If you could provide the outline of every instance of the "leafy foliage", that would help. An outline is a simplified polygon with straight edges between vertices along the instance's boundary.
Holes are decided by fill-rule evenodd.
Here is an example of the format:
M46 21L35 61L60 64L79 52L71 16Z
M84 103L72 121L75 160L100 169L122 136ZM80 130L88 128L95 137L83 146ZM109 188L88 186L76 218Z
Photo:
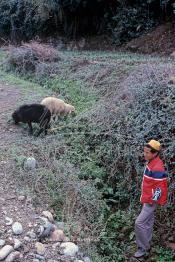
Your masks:
M174 260L173 252L170 251L165 249L165 248L160 247L156 249L156 254L152 259L153 262L158 262L156 261L165 262L173 262Z
M132 241L133 235L133 223L134 219L133 214L130 213L125 211L120 211L120 210L110 215L106 220L106 225L104 229L101 234L101 239L99 247L100 253L105 254L106 261L125 261L126 257L124 254L126 248L128 244Z
M162 1L154 0L140 1L142 0L124 1L115 1L111 0L106 2L105 0L74 0L70 1L64 0L11 0L8 1L2 0L0 4L0 35L3 37L7 37L14 41L28 40L33 38L36 36L61 34L65 34L66 36L75 38L79 35L83 35L95 33L104 33L108 32L113 38L115 43L118 44L122 43L147 31L152 27L161 19L165 19L168 17L172 17L175 9L174 2L171 0L166 0Z
M39 16L36 15L36 8L31 2L24 0L26 1L20 0L10 0L8 1L2 0L0 4L0 34L3 36L9 36L12 41L20 41L25 38L26 39L31 39L38 31L42 26L42 24Z
M113 38L114 43L117 45L121 45L122 43L127 41L135 37L137 37L145 32L149 31L156 23L155 18L154 20L152 15L151 17L146 8L141 7L137 6L139 7L123 7L117 8L117 11L108 24L108 29L111 34Z

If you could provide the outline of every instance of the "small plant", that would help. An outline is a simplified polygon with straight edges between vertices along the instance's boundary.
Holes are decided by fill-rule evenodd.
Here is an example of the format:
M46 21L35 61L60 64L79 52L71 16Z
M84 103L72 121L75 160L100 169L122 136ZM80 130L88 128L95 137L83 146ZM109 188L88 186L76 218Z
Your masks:
M162 247L158 247L157 249L156 247L156 254L152 259L153 262L172 262L174 261L174 257L173 252L170 251Z

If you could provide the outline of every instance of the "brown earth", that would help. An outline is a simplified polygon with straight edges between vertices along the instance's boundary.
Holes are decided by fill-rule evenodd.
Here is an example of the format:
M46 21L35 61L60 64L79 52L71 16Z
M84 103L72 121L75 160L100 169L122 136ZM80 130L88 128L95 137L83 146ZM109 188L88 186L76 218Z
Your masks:
M81 39L76 41L73 41L67 44L70 49L77 50L103 51L123 51L123 52L127 51L135 53L148 54L165 56L169 55L175 51L175 27L173 23L169 22L170 23L163 24L158 26L148 33L145 34L126 43L119 47L117 47L113 44L112 43L112 39L105 35L86 38Z
M22 93L17 87L6 84L0 83L0 107L1 111L0 118L0 146L1 150L0 163L0 175L1 177L0 190L0 239L6 240L6 244L12 244L15 237L25 244L23 246L20 250L21 254L20 259L14 261L28 262L34 260L28 257L28 254L34 252L34 243L32 242L25 243L24 238L27 232L31 230L35 223L38 216L43 210L47 208L47 205L34 206L33 196L24 191L26 190L20 186L17 180L19 179L15 178L15 165L10 157L6 157L6 153L17 141L21 139L21 135L23 135L27 132L21 128L12 124L13 123L8 123L8 119L13 111L16 105L22 98ZM7 226L5 223L5 217L9 217L13 219L13 222L20 222L23 227L23 231L22 235L16 236L12 233L11 226ZM26 198L21 200L19 196L23 196ZM29 140L29 136L26 136L26 139Z
M168 23L159 26L150 32L135 39L134 39L126 44L121 48L121 50L126 51L130 51L138 53L146 54L159 55L169 55L175 51L175 27L172 23Z

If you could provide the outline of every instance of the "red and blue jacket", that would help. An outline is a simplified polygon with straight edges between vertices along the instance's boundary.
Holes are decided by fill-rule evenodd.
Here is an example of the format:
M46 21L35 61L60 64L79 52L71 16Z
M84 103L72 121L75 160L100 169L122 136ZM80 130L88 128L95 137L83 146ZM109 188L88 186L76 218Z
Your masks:
M142 190L141 197L140 199L141 203L147 203L151 204L155 203L155 201L153 200L152 200L154 193L157 188L160 188L161 190L161 195L159 199L156 202L158 204L163 205L167 202L168 186L167 179L167 175L165 171L163 163L159 156L157 156L157 157L147 163L147 164L144 171L142 185Z

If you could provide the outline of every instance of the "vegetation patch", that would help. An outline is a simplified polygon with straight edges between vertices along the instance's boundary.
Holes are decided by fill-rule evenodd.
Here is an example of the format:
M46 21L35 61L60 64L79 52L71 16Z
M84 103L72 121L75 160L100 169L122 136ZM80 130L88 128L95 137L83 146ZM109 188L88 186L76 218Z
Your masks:
M61 54L63 59L57 61L58 72L53 74L39 75L35 71L29 72L27 78L40 84L43 97L48 92L54 92L57 96L74 105L78 114L74 117L63 118L54 124L47 137L37 139L33 138L27 139L31 146L18 153L17 164L22 162L25 154L32 154L38 161L38 167L36 172L26 175L22 168L19 174L25 183L30 185L43 202L45 195L49 194L58 219L62 219L67 222L68 229L74 239L80 240L93 256L95 261L125 261L127 254L133 250L134 244L133 226L136 215L140 210L139 199L141 182L144 163L142 154L144 142L152 138L159 139L163 145L163 155L171 183L167 211L162 218L161 210L157 211L157 224L161 221L169 232L174 228L174 222L171 218L174 204L174 179L173 175L174 165L174 119L175 101L174 84L169 82L169 78L175 74L173 62L148 57L106 53L65 53ZM163 233L156 225L156 237L153 243L158 246ZM22 70L19 76L24 77L26 72ZM18 141L17 146L21 148L22 142ZM14 72L19 74L17 67ZM169 252L166 257L172 257ZM167 241L166 237L163 244Z

